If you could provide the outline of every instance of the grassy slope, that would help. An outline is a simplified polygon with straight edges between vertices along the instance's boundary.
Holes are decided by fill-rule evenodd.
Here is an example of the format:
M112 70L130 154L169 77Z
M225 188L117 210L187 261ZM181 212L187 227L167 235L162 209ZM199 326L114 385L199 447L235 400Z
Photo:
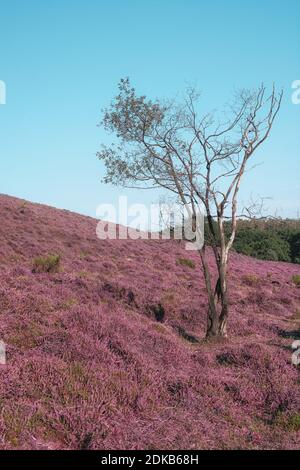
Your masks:
M96 238L94 219L0 195L0 338L6 342L8 365L0 369L0 448L96 448L119 449L284 448L296 448L299 444L300 399L298 371L291 364L291 344L298 334L300 303L299 288L292 283L292 275L299 274L299 266L284 263L264 262L233 254L231 260L231 315L229 329L231 336L227 342L216 345L190 341L203 336L205 330L206 302L203 280L196 254L185 251L184 244L174 241L101 241ZM33 258L50 253L61 255L61 272L49 274L32 272ZM154 310L160 302L166 311L162 323L155 320ZM176 264L179 258L192 258L197 268Z

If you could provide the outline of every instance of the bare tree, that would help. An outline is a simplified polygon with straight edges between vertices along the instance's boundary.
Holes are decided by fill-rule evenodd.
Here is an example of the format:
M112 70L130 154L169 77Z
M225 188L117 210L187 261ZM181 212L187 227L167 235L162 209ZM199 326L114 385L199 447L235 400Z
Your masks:
M106 170L105 182L128 187L142 187L163 188L177 195L181 202L191 208L191 213L194 219L199 208L204 208L205 212L217 275L217 281L213 284L213 274L208 264L206 244L199 251L208 298L207 337L227 335L227 322L229 310L227 277L229 252L234 241L237 227L237 201L241 182L249 160L257 149L268 137L282 101L282 92L277 93L274 86L269 95L264 84L254 91L244 90L237 93L222 122L217 119L214 113L207 114L200 118L198 114L199 93L193 88L187 89L183 103L154 101L149 100L144 96L138 96L130 84L129 79L122 79L119 84L119 93L104 114L102 125L117 136L119 144L104 146L98 153L98 157L105 162ZM230 219L230 233L226 235L224 221Z

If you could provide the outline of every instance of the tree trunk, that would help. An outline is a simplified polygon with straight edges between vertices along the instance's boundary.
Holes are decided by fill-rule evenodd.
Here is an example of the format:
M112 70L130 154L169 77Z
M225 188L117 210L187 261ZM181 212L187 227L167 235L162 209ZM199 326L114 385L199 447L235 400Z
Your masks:
M221 278L218 279L216 284L214 302L214 309L208 308L207 321L207 325L206 338L217 337L227 337L227 323L229 310L228 307L228 294L226 282L226 274L225 276L225 282L221 280ZM221 311L218 315L217 304L219 301L221 304ZM223 273L224 276L224 270Z
M206 338L219 337L227 337L228 300L227 285L226 279L227 275L227 257L225 252L218 263L218 269L219 275L214 291L212 287L210 270L205 255L205 246L199 252L201 258L205 282L209 305L208 304L207 321ZM221 311L219 315L218 311L218 304L221 303Z
M227 327L228 311L228 307L227 302L226 304L222 306L221 315L220 313L219 322L219 336L226 337L227 337Z
M219 328L218 315L217 308L215 300L215 294L212 287L211 283L211 279L210 272L205 255L205 245L199 252L201 259L203 270L206 288L209 303L207 317L207 327L206 338L210 337L217 336Z
M226 337L227 335L227 330L228 308L228 299L227 276L227 258L226 253L222 258L221 264L219 268L219 278L220 294L221 306L221 310L219 318L219 336Z
M222 305L221 312L219 316L216 309L212 312L210 308L208 308L207 319L207 325L206 338L217 337L227 337L227 329L228 311L228 307L227 303Z
M219 320L217 312L215 307L213 311L209 306L207 316L207 325L206 338L209 338L214 337L219 335Z

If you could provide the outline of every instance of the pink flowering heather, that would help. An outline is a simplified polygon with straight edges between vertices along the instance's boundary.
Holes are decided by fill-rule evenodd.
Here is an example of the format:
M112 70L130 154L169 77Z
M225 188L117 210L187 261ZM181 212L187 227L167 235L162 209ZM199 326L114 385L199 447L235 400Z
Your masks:
M300 446L300 406L299 371L291 364L292 342L299 337L300 303L300 290L291 277L300 273L299 266L286 263L260 261L233 253L231 257L230 286L233 293L229 323L229 339L220 343L204 343L206 316L206 299L203 279L197 254L185 251L183 242L142 240L134 241L119 240L101 241L96 238L96 220L68 212L0 195L0 340L4 340L7 350L7 366L0 366L0 448L9 449L292 449Z

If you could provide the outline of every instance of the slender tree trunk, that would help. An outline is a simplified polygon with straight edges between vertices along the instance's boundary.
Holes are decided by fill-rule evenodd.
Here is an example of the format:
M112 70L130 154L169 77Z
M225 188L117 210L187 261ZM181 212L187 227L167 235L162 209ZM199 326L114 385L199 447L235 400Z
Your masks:
M228 303L228 292L226 288L226 292L223 294L222 301L222 305L221 312L219 318L219 336L226 337L227 337L227 323L229 310Z
M219 333L218 331L219 336L223 337L227 337L227 328L228 310L228 304L224 305L223 304L219 320Z
M207 326L206 337L208 338L215 337L219 335L219 322L218 315L215 306L213 311L209 306L207 316Z
M201 259L203 270L206 288L209 303L207 315L207 328L206 337L217 336L219 328L218 315L215 299L215 295L211 283L211 278L210 273L205 254L205 246L199 250L199 252Z
M227 330L228 308L228 299L227 276L227 260L228 260L226 252L221 256L221 261L219 269L220 290L221 310L219 320L219 336L226 337L227 335Z

